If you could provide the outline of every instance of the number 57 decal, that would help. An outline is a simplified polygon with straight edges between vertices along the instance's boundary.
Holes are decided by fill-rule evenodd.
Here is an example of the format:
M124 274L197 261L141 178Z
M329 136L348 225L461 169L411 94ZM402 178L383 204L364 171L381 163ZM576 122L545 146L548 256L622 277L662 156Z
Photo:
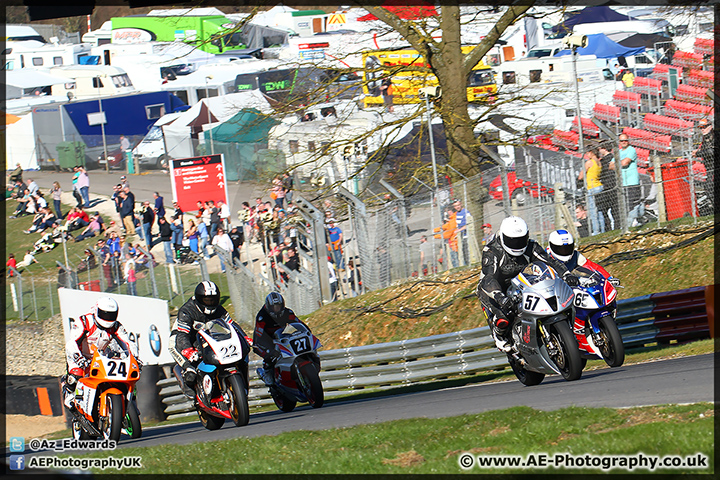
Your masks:
M524 309L530 311L534 311L539 303L540 297L532 295L527 295L525 298Z

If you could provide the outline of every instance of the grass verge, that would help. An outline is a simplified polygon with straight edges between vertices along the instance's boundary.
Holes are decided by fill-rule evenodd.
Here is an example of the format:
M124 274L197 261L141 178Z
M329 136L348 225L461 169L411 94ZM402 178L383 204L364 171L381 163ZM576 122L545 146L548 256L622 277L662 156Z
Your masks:
M570 454L578 457L643 454L647 456L705 456L707 467L700 469L686 467L657 469L652 473L714 473L713 405L709 402L689 405L667 405L620 409L571 407L549 412L523 407L438 419L414 419L320 431L294 431L271 437L237 438L230 440L183 445L183 456L178 456L176 445L122 449L123 456L142 456L142 469L122 473L165 474L340 474L378 474L543 473L602 473L602 468L562 468L531 466L520 468L476 466L464 471L459 465L460 456L466 452L488 460L488 456L509 455L525 457L529 454ZM628 473L627 469L615 469L612 473ZM635 470L635 473L648 473L648 470Z

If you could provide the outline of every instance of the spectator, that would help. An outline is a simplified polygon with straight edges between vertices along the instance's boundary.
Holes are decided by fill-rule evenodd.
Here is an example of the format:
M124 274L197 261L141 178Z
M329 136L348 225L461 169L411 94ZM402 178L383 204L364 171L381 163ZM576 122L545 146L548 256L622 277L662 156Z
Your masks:
M640 217L644 214L644 206L641 200L642 194L638 169L637 164L637 154L633 146L630 145L628 136L624 133L619 136L619 151L618 155L620 159L622 183L626 194L626 202L628 215L627 220L627 225L632 225L633 221ZM614 160L610 165L610 169L616 169Z
M394 112L394 88L392 84L392 79L389 77L387 77L382 80L380 87L379 87L383 97L385 109L386 111L391 113Z
M39 186L37 184L33 179L29 178L27 181L28 189L30 195L35 195L37 194L39 190Z
M107 286L106 291L107 291L115 287L115 283L113 279L111 264L112 256L110 250L104 239L99 239L96 245L96 248L99 252L103 274L106 280Z
M225 232L224 228L219 227L215 236L212 240L212 245L216 246L223 249L229 253L232 253L233 249L234 249L232 240L230 238ZM222 273L226 272L225 271L225 265L223 261L223 257L220 255L218 255L220 259Z
M327 248L331 255L333 262L338 270L345 270L345 265L343 255L343 233L339 226L334 218L330 218L326 224L327 240Z
M184 222L184 213L177 202L173 202L173 204L174 212L172 218L173 221L178 220L180 220L181 223Z
M208 233L212 238L211 231L211 209L208 202L204 202L201 214L202 223L203 222L207 228Z
M83 206L83 199L81 194L79 181L80 173L79 167L73 167L74 173L72 179L73 195L77 203L76 206L79 208Z
M18 204L12 215L8 218L16 218L20 216L31 214L35 214L35 204L32 195L30 195L29 191L24 185L16 187L18 188L18 192L16 193Z
M598 205L597 197L602 193L604 187L600 180L601 174L601 164L598 150L592 147L586 154L585 166L579 173L578 180L585 182L585 187L588 192L588 202L591 233L594 236L605 232L605 226L604 217Z
M155 210L150 207L150 201L145 201L142 208L141 212L142 218L142 230L144 235L144 239L147 249L151 249L153 244L152 239L152 227L155 220Z
M126 176L124 175L123 174L120 178L120 185L122 190L126 190L124 189L130 190L130 186L129 181L128 181Z
M283 204L285 195L285 190L279 177L275 177L272 182L272 186L270 196L275 201L275 205L281 208L285 205Z
M81 233L79 236L75 237L74 241L77 242L84 240L84 239L93 237L99 234L101 230L97 215L92 215L91 221L87 226Z
M600 160L601 167L600 174L600 181L603 186L603 190L597 197L597 201L598 207L603 215L606 231L613 230L620 227L618 222L620 218L618 198L616 172L609 166L614 160L611 146L604 142L598 148L598 152L601 157Z
M701 142L698 148L692 152L693 156L704 164L706 171L706 183L705 192L708 197L709 203L714 206L714 190L715 186L714 179L715 164L714 145L714 133L712 124L706 119L701 119L698 123L702 137Z
M200 221L197 225L197 229L199 237L199 253L203 255L206 260L211 259L207 252L207 247L210 243L210 239L207 227L204 222Z
M440 227L435 229L436 232L443 232L435 234L435 238L443 238L445 246L447 247L453 269L458 267L458 242L456 233L457 229L456 214L452 206L448 206L446 212L446 222Z
M195 253L199 253L198 244L199 246L199 236L198 229L193 219L188 219L188 226L187 230L185 234L185 238L187 238L190 249Z
M463 207L461 202L458 198L453 201L453 206L456 216L457 232L459 247L459 251L462 255L462 265L469 265L470 261L468 241L468 223L472 221L472 217L467 209Z
M107 238L108 237L114 232L117 236L121 236L122 232L120 228L116 223L116 222L111 220L109 223L109 226L105 229L104 234Z
M160 241L162 241L164 249L166 262L169 263L175 263L173 257L173 253L171 245L172 235L173 233L169 223L164 217L159 217L159 229Z
M284 261L284 265L289 269L295 271L299 271L300 267L299 260L297 254L296 249L291 247L286 249L287 257Z
M121 191L122 193L122 188L121 184L116 184L118 185L113 186L113 194L111 195L111 199L114 203L116 212L117 212L119 217L122 202L122 198L120 196Z
M121 134L120 139L120 147L124 155L127 151L131 150L130 149L130 142L128 138Z
M250 206L248 202L243 202L241 208L237 213L239 222L242 227L244 236L249 239L250 237L250 223L251 211Z
M114 278L115 278L118 285L121 283L120 280L121 279L120 270L122 248L119 236L115 233L112 233L108 239L106 240L106 244L110 251L110 263Z
M292 176L288 172L284 172L283 175L282 182L285 192L285 200L288 206L292 201L294 185L294 180Z
M198 221L202 221L205 208L205 204L201 201L197 201L196 206L197 204L197 214L196 212L195 217Z
M132 255L128 251L125 255L124 269L123 270L124 278L127 283L127 294L130 295L137 296L136 280L136 268L134 259Z
M87 213L80 207L72 207L66 218L66 230L69 232L88 226L90 222L90 219Z
M16 182L22 182L22 176L23 170L20 163L16 163L16 167L11 173L8 178L8 183L13 184Z
M84 202L84 207L88 209L90 205L89 196L89 187L90 183L89 181L89 177L86 170L82 167L77 167L79 174L77 182L81 196Z
M324 210L326 221L330 218L336 218L335 210L332 203L330 199L325 199L323 203L324 203Z
M423 234L420 239L420 257L419 272L420 276L426 276L430 272L435 273L432 244L427 241L427 237Z
M53 201L55 213L58 219L63 220L63 215L61 211L61 200L62 190L60 186L59 182L55 181L51 190L50 193Z
M158 192L153 192L154 202L154 212L158 219L165 216L164 200L162 196L160 196Z
M125 235L135 235L134 216L134 197L132 197L124 190L120 192L121 204L120 217L121 215L122 222L125 228Z
M220 226L220 222L219 209L215 205L214 200L208 200L207 204L210 211L210 234L211 240L215 236Z
M483 232L482 245L484 246L485 245L491 241L493 237L492 225L488 223L482 224Z
M17 267L28 267L33 263L39 263L36 259L32 253L32 250L28 249L22 261L17 264Z
M233 226L228 234L231 240L233 245L232 254L232 260L236 259L240 262L240 256L241 248L244 242L244 235L241 229L240 230L237 226Z
M6 263L7 268L8 272L8 276L13 277L15 273L10 269L17 269L17 262L15 258L13 253L10 253L9 256L8 260Z
M217 204L219 211L220 224L224 227L227 232L230 226L230 215L231 217L230 207L222 201L218 201Z
M350 289L350 296L355 297L359 295L360 289L362 282L359 270L355 268L354 260L352 258L348 260L347 281L349 285Z
M328 267L329 280L330 292L330 301L333 302L338 299L337 292L337 277L335 267L335 265L331 264Z
M584 205L580 203L578 203L575 210L576 216L576 220L575 225L577 229L579 237L583 238L589 236L589 228L588 223L587 212Z
M184 226L181 219L174 219L170 224L172 235L171 242L176 254L183 245L182 244L184 236Z
M59 221L53 212L47 207L43 207L36 217L36 219L33 224L29 229L23 232L27 234L37 232L41 232L48 228L54 228L56 223Z
M624 85L626 90L628 90L633 86L635 77L631 70L627 69L623 72L622 77L622 81Z

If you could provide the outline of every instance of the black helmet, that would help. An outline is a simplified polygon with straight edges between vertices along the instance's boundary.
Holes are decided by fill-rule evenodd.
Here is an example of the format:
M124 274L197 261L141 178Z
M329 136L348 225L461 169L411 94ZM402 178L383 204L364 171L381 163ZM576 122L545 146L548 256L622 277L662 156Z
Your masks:
M277 320L284 311L285 307L284 297L279 293L275 292L271 292L271 293L267 295L265 302L265 308L274 320Z
M215 312L220 302L220 294L218 286L213 281L203 281L197 285L194 294L195 301L199 308L206 314L211 314Z

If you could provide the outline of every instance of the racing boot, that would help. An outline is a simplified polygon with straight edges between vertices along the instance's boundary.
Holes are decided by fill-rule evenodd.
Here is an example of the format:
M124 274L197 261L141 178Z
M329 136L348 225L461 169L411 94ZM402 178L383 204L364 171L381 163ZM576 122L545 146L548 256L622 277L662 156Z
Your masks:
M63 375L62 380L61 378L64 399L63 403L70 412L74 414L77 410L75 403L76 399L75 390L77 379L72 375Z
M191 399L195 397L195 387L197 379L197 373L194 367L188 367L183 374L183 380L184 384L183 392L187 397Z
M504 353L508 353L512 351L512 348L507 337L509 324L507 320L500 318L496 322L492 327L491 332L497 348Z

